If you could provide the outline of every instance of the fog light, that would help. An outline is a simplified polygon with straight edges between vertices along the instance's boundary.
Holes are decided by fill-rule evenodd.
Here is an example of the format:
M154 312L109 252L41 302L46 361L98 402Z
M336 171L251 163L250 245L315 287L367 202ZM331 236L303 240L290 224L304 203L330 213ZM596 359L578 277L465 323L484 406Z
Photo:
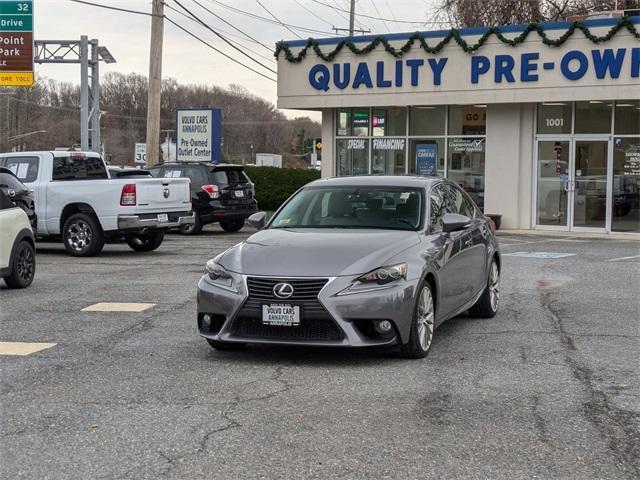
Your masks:
M392 329L392 324L390 321L386 320L380 320L382 321L378 321L376 325L376 329L381 333L386 334L384 333L389 333Z
M212 319L210 315L208 314L204 314L202 318L202 326L208 329L210 328Z

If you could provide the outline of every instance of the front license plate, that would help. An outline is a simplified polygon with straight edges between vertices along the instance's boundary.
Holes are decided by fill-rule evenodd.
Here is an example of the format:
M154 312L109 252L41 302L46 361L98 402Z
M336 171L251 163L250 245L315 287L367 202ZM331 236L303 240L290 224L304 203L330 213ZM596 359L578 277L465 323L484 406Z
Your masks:
M298 326L300 323L300 306L281 304L262 305L262 321L264 325L283 326Z
M166 223L169 221L168 214L158 214L158 222L162 223Z
M235 191L235 194L236 198L243 198L244 196L244 191Z

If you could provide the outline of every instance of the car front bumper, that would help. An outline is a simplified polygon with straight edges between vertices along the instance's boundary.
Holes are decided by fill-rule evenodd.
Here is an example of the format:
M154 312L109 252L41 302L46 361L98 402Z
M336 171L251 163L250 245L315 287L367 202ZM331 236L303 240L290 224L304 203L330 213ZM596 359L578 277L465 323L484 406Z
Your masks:
M195 223L195 214L191 211L184 211L180 212L172 212L166 213L169 221L161 222L157 214L118 215L118 230L140 230L144 228L155 229L175 228Z
M251 304L297 304L296 300L291 302L274 298L268 301L259 301L250 297L247 285L248 276L233 274L234 291L226 286L222 286L212 281L206 274L199 280L197 296L198 328L201 336L214 340L228 342L293 345L348 347L363 347L392 345L408 341L415 302L415 294L419 281L402 280L380 289L340 295L353 281L353 277L331 277L318 295L317 300L324 310L323 317L326 321L334 322L340 333L339 338L293 338L288 335L281 336L249 335L245 332L238 333L238 320L246 321L247 312L253 312L253 321L259 326L261 322L261 310L247 308ZM390 320L394 327L389 334L383 335L375 331L373 324L381 320ZM301 327L277 327L281 329L294 329L302 327L305 321L315 321L317 313L312 314L305 312L305 306L301 305ZM213 318L212 327L208 329L202 324L202 318L206 313ZM270 277L279 281L296 280L295 278Z

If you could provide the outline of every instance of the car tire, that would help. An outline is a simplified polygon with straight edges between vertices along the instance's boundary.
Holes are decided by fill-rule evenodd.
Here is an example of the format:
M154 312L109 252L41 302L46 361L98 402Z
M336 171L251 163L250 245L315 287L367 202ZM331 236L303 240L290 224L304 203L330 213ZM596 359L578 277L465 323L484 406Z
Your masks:
M245 223L244 219L240 220L221 221L220 224L223 230L227 232L236 232L242 229Z
M401 356L405 358L415 359L424 358L429 353L433 338L435 326L435 304L431 287L428 282L423 280L419 287L413 312L409 339L407 343L401 345Z
M195 222L192 224L183 226L179 230L180 233L184 235L196 235L200 234L203 228L203 224L201 222L200 217L196 212L195 217Z
M130 248L138 252L148 252L157 249L162 243L164 239L164 231L158 229L156 230L151 230L144 234L131 234L126 236L125 239Z
M206 339L211 347L217 350L225 350L229 351L234 350L241 350L245 348L247 344L246 343L226 342L219 341L210 339Z
M491 263L486 287L478 300L469 310L470 316L478 318L493 318L496 314L499 306L500 286L500 271L497 262L494 257Z
M35 251L32 245L27 240L23 240L17 245L11 267L11 274L3 279L9 288L19 289L28 287L33 281L35 274L36 264Z
M104 246L105 242L105 238L101 228L96 218L89 214L79 213L71 216L66 220L63 227L62 236L64 245L67 252L74 256L81 257L87 257L94 256L100 253Z

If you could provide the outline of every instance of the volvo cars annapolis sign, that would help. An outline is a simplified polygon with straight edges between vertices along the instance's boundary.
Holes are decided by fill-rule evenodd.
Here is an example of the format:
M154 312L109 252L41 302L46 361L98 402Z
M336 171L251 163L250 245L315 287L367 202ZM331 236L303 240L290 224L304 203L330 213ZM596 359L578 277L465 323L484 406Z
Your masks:
M177 111L176 127L177 131L176 161L201 161L218 163L222 160L220 147L221 133L221 109L182 109Z
M563 100L589 100L601 98L635 98L640 87L640 42L628 31L620 30L607 42L594 44L581 33L576 33L560 46L546 46L536 34L531 33L522 44L512 47L492 37L477 51L467 54L452 40L437 54L427 54L417 43L401 58L395 58L380 46L365 55L356 55L345 47L328 63L310 51L300 63L289 62L282 53L278 59L278 106L286 108L403 105L466 103L503 103ZM616 21L616 18L586 22L594 35L605 35ZM550 37L557 38L564 34L569 24L558 22L545 25L545 30ZM405 44L410 35L393 34L386 37L396 49ZM481 35L477 29L461 30L467 43L474 44ZM325 53L333 50L340 39L322 39L318 45ZM437 44L447 32L427 32L425 36L430 44ZM522 26L505 27L507 39L521 34ZM360 49L371 41L371 37L353 37ZM304 41L293 41L288 43L294 53L304 46ZM614 86L615 93L602 91ZM640 23L640 17L635 17L634 22Z

